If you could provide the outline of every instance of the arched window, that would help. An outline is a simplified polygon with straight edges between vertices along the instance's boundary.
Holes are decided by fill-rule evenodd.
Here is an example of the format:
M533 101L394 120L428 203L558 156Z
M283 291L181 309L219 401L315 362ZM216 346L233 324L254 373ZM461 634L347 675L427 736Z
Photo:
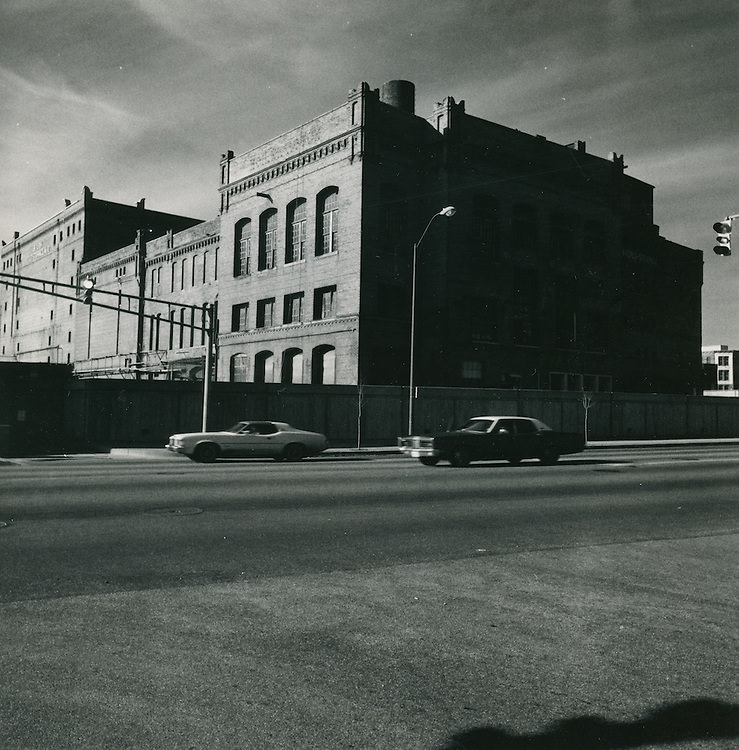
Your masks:
M260 219L259 249L258 270L267 270L275 267L276 263L277 219L277 209L269 209L262 213Z
M235 227L234 250L234 277L245 276L251 274L251 239L252 223L250 219L246 218L236 223Z
M567 214L561 213L557 213L552 216L551 225L551 241L552 257L557 260L573 260L575 255L575 230L573 217Z
M179 348L183 348L185 339L184 340L185 322L185 316L186 312L185 308L180 308L179 317L179 327L178 344Z
M380 187L380 203L378 211L378 220L376 225L377 235L377 249L381 257L381 262L391 274L397 275L406 272L410 257L408 251L409 244L407 239L408 213L408 205L405 192L394 183L383 183Z
M254 383L274 383L274 356L272 351L264 350L257 353L254 360Z
M527 204L518 204L513 207L511 225L512 246L513 260L536 262L539 239L538 217L536 209L532 206Z
M338 197L338 188L330 187L319 193L317 203L317 237L316 252L318 256L336 252L338 248L338 232L339 220Z
M335 384L335 347L328 345L322 345L313 349L312 358L312 377L311 379L313 384Z
M282 358L281 383L294 383L299 384L303 382L303 354L302 350L296 348L292 348L285 351Z
M248 382L248 355L241 353L232 356L230 362L230 378L231 382Z
M170 310L169 317L169 326L168 349L174 349L175 334L176 322L176 314L175 310Z
M293 263L304 259L305 255L306 227L306 217L307 203L304 198L299 198L288 204L287 211L286 241L285 252L285 263Z
M583 229L583 239L582 243L583 253L583 261L593 266L601 267L605 266L607 252L605 226L603 222L593 220L585 222Z
M471 253L475 263L486 266L497 256L499 247L499 225L498 202L491 194L478 194L473 197L472 212L469 223L469 236Z

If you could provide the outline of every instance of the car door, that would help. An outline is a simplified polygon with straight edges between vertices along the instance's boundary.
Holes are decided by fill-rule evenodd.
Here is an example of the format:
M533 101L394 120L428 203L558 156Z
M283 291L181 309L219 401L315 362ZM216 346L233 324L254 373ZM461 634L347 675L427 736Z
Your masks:
M515 424L516 433L515 440L515 446L518 455L523 458L529 458L538 456L540 443L537 426L530 419L516 419Z
M266 422L249 422L244 424L239 432L229 442L228 454L243 457L271 455L273 438L277 431L274 424Z
M517 454L516 445L516 437L515 420L504 418L497 421L493 428L491 433L490 450L488 458L506 458L509 456Z

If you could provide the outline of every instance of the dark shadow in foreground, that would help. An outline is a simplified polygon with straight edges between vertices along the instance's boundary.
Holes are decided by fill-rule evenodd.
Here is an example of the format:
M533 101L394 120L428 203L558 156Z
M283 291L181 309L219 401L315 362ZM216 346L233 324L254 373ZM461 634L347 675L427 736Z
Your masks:
M739 738L739 705L707 699L697 699L663 707L634 722L611 721L600 717L588 716L565 720L552 725L545 732L529 735L515 735L499 728L485 727L467 730L452 736L442 750L611 750L698 740Z

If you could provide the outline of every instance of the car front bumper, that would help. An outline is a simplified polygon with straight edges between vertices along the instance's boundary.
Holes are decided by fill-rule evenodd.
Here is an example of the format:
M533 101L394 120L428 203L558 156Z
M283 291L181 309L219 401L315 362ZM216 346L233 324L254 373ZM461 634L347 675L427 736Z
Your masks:
M412 436L398 439L398 447L401 453L414 458L439 458L441 454L435 447L431 438Z

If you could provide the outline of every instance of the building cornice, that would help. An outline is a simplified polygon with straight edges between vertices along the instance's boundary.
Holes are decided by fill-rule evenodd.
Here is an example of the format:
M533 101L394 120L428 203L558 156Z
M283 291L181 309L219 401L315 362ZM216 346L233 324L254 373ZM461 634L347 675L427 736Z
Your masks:
M350 130L291 156L220 187L219 192L232 196L260 185L336 153L349 148L353 135L361 131L361 125Z
M219 335L219 343L223 344L244 343L259 341L277 341L287 339L294 339L302 336L321 335L351 331L356 329L359 321L359 316L349 316L296 324L291 324L266 328L255 328L245 331L223 333Z

